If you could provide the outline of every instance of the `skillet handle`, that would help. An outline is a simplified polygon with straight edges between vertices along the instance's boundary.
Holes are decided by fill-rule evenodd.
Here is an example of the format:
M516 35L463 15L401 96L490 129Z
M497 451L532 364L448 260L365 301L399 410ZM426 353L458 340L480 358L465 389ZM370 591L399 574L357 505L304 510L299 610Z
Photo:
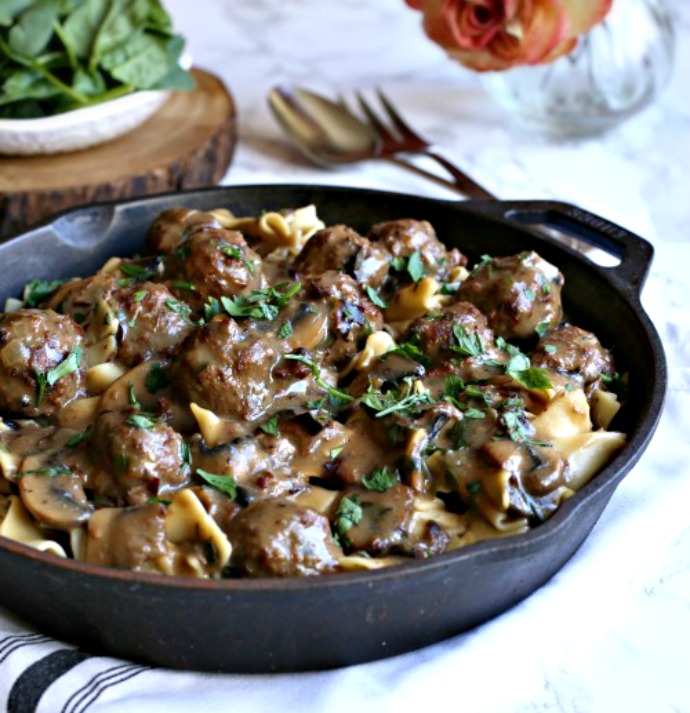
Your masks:
M558 239L548 235L548 229L553 229L583 242L593 247L601 249L619 259L620 263L612 267L604 267L611 279L623 290L639 296L648 274L655 249L647 240L601 217L570 204L551 201L481 201L473 204L473 208L494 218L527 227L538 229L540 234L552 240Z

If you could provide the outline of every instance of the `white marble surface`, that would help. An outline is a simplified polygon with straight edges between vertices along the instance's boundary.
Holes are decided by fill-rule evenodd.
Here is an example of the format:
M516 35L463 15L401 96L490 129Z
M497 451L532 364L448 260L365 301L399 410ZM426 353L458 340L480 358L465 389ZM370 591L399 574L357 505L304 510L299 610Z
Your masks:
M382 86L418 130L438 143L446 154L502 198L557 198L596 212L650 239L657 255L642 298L667 346L670 370L668 402L656 439L614 496L606 512L581 550L546 586L512 610L469 633L402 657L336 671L285 676L212 676L148 670L132 682L104 693L89 710L169 711L173 710L318 712L416 711L438 709L492 713L585 712L670 713L690 710L690 408L690 311L687 273L690 262L690 6L683 0L674 0L679 40L675 76L659 100L650 108L606 136L580 140L557 140L520 129L490 101L475 76L450 62L422 36L418 17L399 0L255 0L251 2L166 0L179 28L186 34L196 64L224 77L238 107L240 135L236 157L224 183L305 182L377 187L430 196L451 197L447 191L392 166L368 164L331 172L311 166L287 145L265 102L266 91L281 81L296 82L333 95Z

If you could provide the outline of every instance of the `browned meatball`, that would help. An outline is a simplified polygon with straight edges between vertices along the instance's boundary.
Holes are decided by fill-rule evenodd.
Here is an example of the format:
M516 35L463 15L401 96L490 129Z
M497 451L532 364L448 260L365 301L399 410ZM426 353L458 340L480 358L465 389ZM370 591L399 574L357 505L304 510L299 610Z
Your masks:
M417 319L412 322L401 339L402 343L409 342L418 347L430 361L430 366L435 366L450 359L459 359L463 357L476 356L485 352L493 345L494 336L483 314L473 305L467 302L457 302L429 315Z
M248 245L239 231L208 228L203 230L197 229L179 246L172 258L168 260L168 276L173 289L196 309L200 308L209 297L233 296L259 288L261 284L262 264L260 257Z
M53 414L83 392L84 386L83 331L71 317L46 310L23 309L16 312L0 314L0 409L10 414L31 417Z
M313 509L283 499L257 500L231 521L228 534L233 548L230 564L243 576L260 577L308 576L332 572L338 567L338 560L342 553L333 541L328 519Z
M112 308L119 320L118 339L118 358L129 366L151 359L164 358L172 355L194 327L190 317L191 309L185 302L179 300L161 283L143 282L136 285L114 289L107 294L104 299Z
M600 343L596 336L592 333L572 325L566 324L551 331L539 341L532 358L533 365L561 372L579 379L586 385L596 381L603 374L610 375L614 374L613 362L610 354Z
M116 508L104 508L96 512L89 522L85 557L86 561L99 565L131 570L154 572L161 571L161 562L172 557L170 544L166 541L165 528L165 507L159 504L151 504L138 507Z
M306 275L319 275L327 271L340 271L356 278L358 284L367 284L375 288L382 284L389 270L390 253L381 245L373 244L350 227L343 225L337 225L320 230L312 236L294 262L293 267L298 273Z
M89 445L97 470L89 476L88 486L99 496L120 505L125 504L133 505L145 503L152 497L172 492L188 483L190 469L186 462L185 450L182 437L168 425L131 410L110 412L102 412L97 418L89 438Z
M222 227L218 220L212 214L188 208L178 207L163 211L152 224L147 234L147 241L149 246L154 252L171 255L186 238L187 234L195 230L216 229L221 229Z
M305 279L304 284L304 293L308 299L314 300L319 308L327 307L328 313L330 342L325 355L325 361L334 364L341 363L352 356L361 348L363 339L373 332L381 329L383 322L382 311L363 295L355 280L346 274L334 271L328 271L323 274Z
M561 292L564 280L562 275L557 269L534 252L524 252L517 255L505 257L496 257L481 263L461 285L457 294L459 299L473 303L486 315L490 327L500 336L506 339L530 337L560 323L562 317Z
M445 277L449 269L453 267L464 265L467 260L457 249L448 250L438 239L435 230L429 222L410 219L400 219L376 224L371 228L368 236L371 240L380 242L394 258L399 257L408 258L415 253L419 254L427 275L434 277Z
M272 370L282 357L279 341L271 335L249 340L233 319L224 315L219 316L195 331L184 344L173 365L173 384L190 401L223 417L235 417L244 421L251 421L261 416L272 399Z

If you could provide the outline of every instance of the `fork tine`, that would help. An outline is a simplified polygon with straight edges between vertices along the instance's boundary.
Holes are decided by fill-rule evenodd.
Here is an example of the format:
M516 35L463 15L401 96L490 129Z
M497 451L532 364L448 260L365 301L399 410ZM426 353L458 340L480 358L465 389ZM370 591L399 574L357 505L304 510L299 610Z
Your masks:
M389 100L383 93L379 87L376 91L380 101L388 116L397 130L403 138L408 137L422 144L429 145L429 143L413 130L405 121Z
M368 121L374 130L379 136L382 141L386 143L399 143L399 140L381 121L361 94L357 93L357 97L360 107L364 113Z

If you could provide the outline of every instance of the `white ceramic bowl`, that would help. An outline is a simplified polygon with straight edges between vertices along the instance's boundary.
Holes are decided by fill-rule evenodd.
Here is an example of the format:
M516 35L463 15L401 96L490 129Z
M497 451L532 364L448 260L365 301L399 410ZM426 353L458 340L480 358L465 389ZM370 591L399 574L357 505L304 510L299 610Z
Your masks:
M68 152L87 148L116 138L138 127L154 114L168 98L170 91L166 90L140 91L92 106L52 116L33 119L0 119L0 155L41 155ZM180 65L185 68L191 67L191 58L185 54L180 61Z

